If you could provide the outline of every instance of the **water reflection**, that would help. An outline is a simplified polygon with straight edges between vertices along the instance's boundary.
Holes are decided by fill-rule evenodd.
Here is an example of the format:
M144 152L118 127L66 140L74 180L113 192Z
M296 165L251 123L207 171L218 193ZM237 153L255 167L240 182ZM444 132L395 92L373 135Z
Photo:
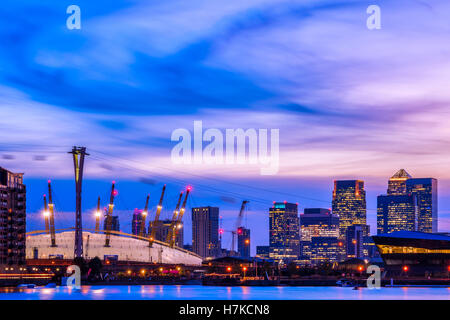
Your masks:
M51 299L60 300L96 300L103 299L107 300L140 299L183 299L196 300L203 299L207 300L212 299L226 300L231 299L245 299L266 300L270 299L295 300L310 299L314 300L331 299L359 300L370 299L403 300L407 299L414 300L424 300L431 299L448 300L450 296L450 287L384 287L378 290L372 290L365 288L358 289L337 287L234 287L222 287L185 285L146 285L144 286L82 286L81 290L77 290L67 287L46 288L38 287L33 289L27 288L0 288L0 300L47 300Z

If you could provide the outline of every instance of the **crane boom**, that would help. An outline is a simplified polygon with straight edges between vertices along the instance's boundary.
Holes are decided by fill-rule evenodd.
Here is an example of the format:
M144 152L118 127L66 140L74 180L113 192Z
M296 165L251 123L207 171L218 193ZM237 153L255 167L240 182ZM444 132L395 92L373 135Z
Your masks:
M43 195L44 205L44 213L43 211L44 216L45 226L46 233L49 234L49 215L47 203L47 199L45 194Z
M149 246L152 247L155 235L156 234L157 224L159 220L160 212L161 214L163 200L166 187L164 184L161 195L157 208L155 216L155 218L152 225L151 232L149 240Z
M241 227L244 212L246 205L250 202L246 200L243 200L241 206L240 210L236 223L236 228L235 226L236 232L238 228Z
M175 243L175 240L178 234L179 227L182 220L184 214L187 201L191 188L192 187L188 187L186 193L184 200L177 218L177 221L174 227L174 231L172 235L172 240L171 238L170 246L173 247Z
M97 210L95 214L96 216L95 233L97 233L99 232L100 222L101 211L100 208L100 196L98 197L97 206Z
M51 247L56 247L55 227L54 216L54 205L52 199L52 193L51 182L52 181L48 180L48 187L49 197L48 199L49 215L50 232L51 236Z
M110 202L107 210L106 221L106 228L105 247L109 247L110 245L110 233L112 226L112 216L114 204L115 187L115 183L113 180L112 185L110 197Z
M144 234L145 226L146 222L146 218L148 214L148 209L149 199L150 195L147 195L145 206L144 210L141 215L141 223L140 227L139 236L143 236Z
M170 243L171 238L172 238L178 215L181 202L183 193L182 191L179 196L175 210L174 210L171 222L167 236L166 241L166 243Z

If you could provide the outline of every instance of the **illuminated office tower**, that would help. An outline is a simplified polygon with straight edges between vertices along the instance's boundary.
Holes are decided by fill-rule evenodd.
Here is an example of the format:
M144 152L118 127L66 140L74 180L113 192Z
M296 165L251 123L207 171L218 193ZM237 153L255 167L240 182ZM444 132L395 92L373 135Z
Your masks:
M192 208L192 241L193 251L204 258L209 257L214 257L218 255L220 250L219 231L219 207L211 207L202 207Z
M406 180L406 192L416 196L418 205L417 224L417 231L421 232L434 233L438 231L438 215L437 180L433 178L414 178Z
M416 226L417 224L416 219L418 212L417 199L415 194L408 194L400 195L396 194L394 195L381 195L377 197L377 234L390 233L396 231L416 231Z
M339 234L341 239L345 240L347 228L355 224L366 225L366 194L364 188L364 182L360 180L339 180L334 182L334 187L332 205L332 212L339 216Z
M238 253L240 257L246 258L250 258L250 244L251 246L250 239L250 229L239 227L237 231L238 241Z
M334 262L338 261L339 257L339 242L338 238L334 237L312 237L310 244L311 250L310 257L311 264L317 265L326 262Z
M304 208L304 214L300 215L301 231L301 253L304 259L309 259L311 263L319 263L327 260L330 261L336 261L338 256L339 221L339 217L331 212L329 209L315 208Z
M406 182L407 180L413 178L403 169L401 169L393 175L389 180L388 183L388 187L387 194L390 195L404 195L407 193L406 190Z
M283 203L274 203L273 207L269 209L269 218L270 232L269 236L270 242L270 258L275 260L284 262L297 259L300 254L300 237L299 233L300 231L298 211L298 206L299 205L285 202Z

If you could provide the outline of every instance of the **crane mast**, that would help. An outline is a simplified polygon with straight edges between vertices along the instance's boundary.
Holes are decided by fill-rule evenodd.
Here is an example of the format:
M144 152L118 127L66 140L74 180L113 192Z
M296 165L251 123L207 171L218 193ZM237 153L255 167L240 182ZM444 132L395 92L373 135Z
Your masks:
M44 205L44 212L43 212L45 224L45 230L48 235L49 233L49 215L47 203L47 199L45 194L43 195Z
M52 181L48 180L48 189L49 197L48 199L49 215L50 232L51 236L51 247L56 247L55 227L54 214L54 205L52 199L52 193L51 182Z
M149 199L150 195L147 195L145 206L144 210L141 215L141 223L140 227L139 236L141 236L141 238L144 234L144 231L146 223L146 218L148 214L148 209Z
M155 216L155 218L152 225L151 232L149 239L149 246L152 247L154 239L156 233L157 225L162 208L163 199L166 187L164 184L161 195L157 208Z
M241 227L243 216L245 209L245 208L249 201L243 199L238 217L236 221L235 229L232 232L232 251L235 251L236 253L236 236L238 233L239 228Z
M95 214L96 215L95 232L96 233L98 233L99 232L100 224L101 211L100 208L100 196L98 197L97 206L97 210Z
M171 243L170 241L170 246L173 247L175 243L175 240L178 234L179 227L182 220L184 214L187 201L191 188L192 187L188 187L186 193L184 200L177 218L177 222L176 222L172 236Z
M110 245L110 233L112 226L112 216L114 205L115 186L115 182L113 180L112 185L110 197L110 202L108 206L106 218L106 228L105 247L109 247Z
M182 191L179 196L175 210L174 210L172 218L170 227L167 235L166 242L170 244L171 239L173 236L174 229L176 226L176 222L178 215L181 202L183 193Z

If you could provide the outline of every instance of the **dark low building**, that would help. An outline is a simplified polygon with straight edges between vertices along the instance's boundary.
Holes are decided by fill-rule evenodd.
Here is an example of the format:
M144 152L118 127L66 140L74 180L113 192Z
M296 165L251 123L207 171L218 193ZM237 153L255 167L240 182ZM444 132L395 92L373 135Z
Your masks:
M398 274L420 276L425 276L429 275L434 276L447 275L450 270L450 237L446 234L434 234L421 232L401 231L398 231L387 234L382 234L372 237L384 262L386 269L394 275Z

